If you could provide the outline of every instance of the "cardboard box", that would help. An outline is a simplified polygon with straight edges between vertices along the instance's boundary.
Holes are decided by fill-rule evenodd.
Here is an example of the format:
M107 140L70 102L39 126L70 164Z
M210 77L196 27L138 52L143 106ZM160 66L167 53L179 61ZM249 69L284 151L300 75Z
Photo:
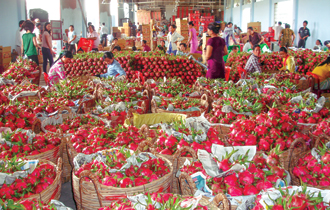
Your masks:
M118 32L120 32L118 28L119 27L112 27L112 31L113 33Z
M248 22L248 27L253 27L254 31L258 33L261 33L261 22L250 22L249 24Z
M129 27L129 23L123 23L124 28L125 27Z
M113 32L113 37L116 38L121 38L121 32L115 32L114 34Z
M203 51L206 46L207 41L212 37L210 36L206 36L206 33L203 33L203 41L202 50L203 48Z
M7 66L7 68L8 68L10 61L11 63L12 58L11 53L12 55L11 51L11 47L6 47L0 46L0 66L4 66L3 67ZM6 70L6 68L3 69Z

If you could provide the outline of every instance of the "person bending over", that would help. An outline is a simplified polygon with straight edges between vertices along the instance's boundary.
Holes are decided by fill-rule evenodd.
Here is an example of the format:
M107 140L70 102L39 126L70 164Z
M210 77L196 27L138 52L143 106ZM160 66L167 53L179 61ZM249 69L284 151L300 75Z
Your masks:
M61 53L59 57L55 62L54 64L50 69L48 74L50 83L49 85L52 86L57 83L60 81L58 80L64 80L66 77L65 73L64 64L70 63L73 56L71 52L69 51L65 51Z
M107 73L99 75L96 76L103 78L119 76L126 76L126 73L118 62L119 61L116 61L112 52L105 52L103 56L103 61L107 63Z
M312 72L312 73L317 75L319 77L320 81L320 88L321 90L325 90L330 89L330 55L329 55L326 60L317 66ZM318 89L317 84L316 85L315 83L314 88Z

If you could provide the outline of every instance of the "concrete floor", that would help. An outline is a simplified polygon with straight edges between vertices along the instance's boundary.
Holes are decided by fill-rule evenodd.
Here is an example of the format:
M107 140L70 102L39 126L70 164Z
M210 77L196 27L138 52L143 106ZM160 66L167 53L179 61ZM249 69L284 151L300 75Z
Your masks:
M78 209L76 207L76 205L74 199L72 188L72 182L69 182L62 184L61 192L61 196L59 200L60 201L65 205L68 207L72 208L74 210Z

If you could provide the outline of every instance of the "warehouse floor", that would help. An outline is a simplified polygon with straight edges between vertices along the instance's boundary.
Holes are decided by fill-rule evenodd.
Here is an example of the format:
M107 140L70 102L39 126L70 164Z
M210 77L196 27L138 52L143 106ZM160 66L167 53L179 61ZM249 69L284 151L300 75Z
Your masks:
M63 184L62 183L61 196L59 200L60 201L68 207L72 208L74 210L78 209L76 207L76 206L73 195L72 188L72 182L68 182Z

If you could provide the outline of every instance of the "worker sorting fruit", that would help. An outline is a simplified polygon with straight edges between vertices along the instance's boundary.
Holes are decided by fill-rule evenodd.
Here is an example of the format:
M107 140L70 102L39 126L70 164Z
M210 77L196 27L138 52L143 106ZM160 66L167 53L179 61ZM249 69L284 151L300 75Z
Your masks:
M289 55L288 52L287 48L285 47L281 47L279 53L281 57L283 60L283 64L282 68L278 69L281 71L288 71L292 73L295 72L295 68L296 69L294 57Z
M65 51L61 53L59 57L55 62L54 64L50 69L48 74L49 78L49 85L52 86L57 83L58 83L60 79L62 80L66 79L64 64L70 63L73 56L71 52L69 51Z
M330 55L328 55L327 59L315 68L312 72L314 74L318 76L320 84L320 88L321 90L325 90L330 89ZM315 87L316 88L318 89L318 85L316 82Z
M111 77L122 76L126 76L126 73L118 62L119 61L116 61L112 52L105 52L103 56L103 61L107 63L107 73L99 75L95 75L102 78Z

